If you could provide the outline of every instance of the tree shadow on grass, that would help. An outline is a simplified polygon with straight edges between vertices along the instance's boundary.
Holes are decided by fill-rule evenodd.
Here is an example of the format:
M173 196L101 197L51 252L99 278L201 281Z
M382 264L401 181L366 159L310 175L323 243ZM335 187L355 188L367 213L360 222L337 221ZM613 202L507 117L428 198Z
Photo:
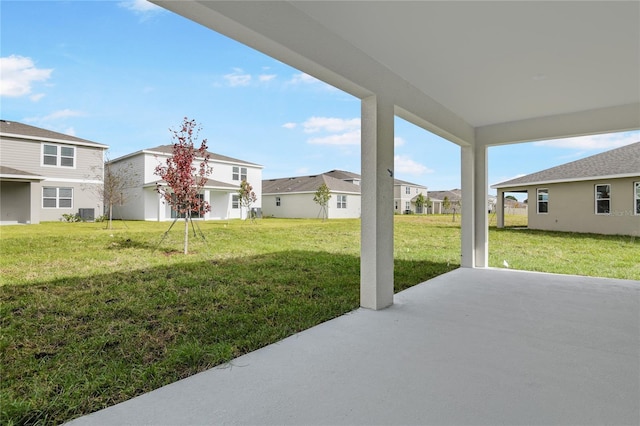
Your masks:
M3 361L2 422L22 424L58 424L120 402L220 364L355 309L359 306L359 257L315 251L286 251L251 257L194 262L86 277L68 278L28 285L4 286L0 296L3 334L1 342ZM457 267L427 261L395 260L396 292Z

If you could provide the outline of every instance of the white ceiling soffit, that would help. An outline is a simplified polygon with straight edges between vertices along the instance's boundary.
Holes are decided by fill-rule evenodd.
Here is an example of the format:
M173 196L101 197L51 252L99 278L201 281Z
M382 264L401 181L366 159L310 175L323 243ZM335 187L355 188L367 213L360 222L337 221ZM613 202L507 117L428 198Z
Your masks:
M360 98L376 93L393 101L398 115L457 143L497 144L636 129L640 129L640 1L287 1L152 1L157 4L224 34Z

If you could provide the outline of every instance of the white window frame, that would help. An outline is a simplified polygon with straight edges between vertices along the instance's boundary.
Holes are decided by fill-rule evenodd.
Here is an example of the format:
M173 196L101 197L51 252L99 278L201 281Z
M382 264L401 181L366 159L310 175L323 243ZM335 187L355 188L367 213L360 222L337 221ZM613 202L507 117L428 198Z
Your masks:
M537 214L548 214L549 212L549 189L547 188L537 188L536 191L536 210ZM542 203L546 203L546 211L541 213L540 208L540 204ZM546 194L546 200L540 200L540 194Z
M634 187L633 185L634 191L634 209L635 215L640 215L640 181L636 182L634 182Z
M277 196L275 198L275 205L278 207L282 206L281 205L281 197Z
M76 168L77 156L77 150L75 146L66 145L51 143L42 143L41 147L41 167L52 167L74 169ZM55 158L55 164L45 164L45 157L51 157ZM56 154L49 154L45 152L48 146L56 148ZM67 160L71 159L73 165L63 165L63 160ZM63 150L72 150L73 155L63 155Z
M347 196L345 195L337 195L337 208L340 209L342 208L345 209L347 208Z
M407 186L406 188L405 186L405 193L406 195L410 195L411 193L411 187Z
M410 201L406 201L405 204L405 210L407 211L411 211L411 203Z
M74 201L74 192L72 187L42 187L41 196L41 205L43 209L73 209ZM45 199L55 200L55 206L45 206ZM60 195L61 190L68 190L72 193L69 197ZM45 196L45 190L55 190L55 196ZM70 200L70 206L60 206L60 200Z
M611 215L611 202L612 198L611 191L611 184L594 184L594 211L596 215ZM607 212L598 212L598 201L608 201L608 205L609 207ZM604 186L608 187L608 198L599 198L599 194L598 187L602 187Z
M240 207L240 199L239 195L235 194L233 195L232 196L232 209L239 209Z
M233 166L232 169L232 180L237 181L247 181L247 168L245 167L237 166Z

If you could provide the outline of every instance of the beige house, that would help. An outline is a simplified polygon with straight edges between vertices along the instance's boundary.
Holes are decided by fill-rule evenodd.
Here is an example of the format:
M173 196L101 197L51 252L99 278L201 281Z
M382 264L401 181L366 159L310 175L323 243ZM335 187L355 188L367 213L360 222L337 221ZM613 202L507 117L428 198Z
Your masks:
M265 216L296 218L310 218L321 217L320 206L313 201L314 194L323 182L327 185L332 196L328 206L328 218L359 218L361 214L361 176L356 173L340 170L333 170L317 175L263 180L263 212ZM426 201L427 195L427 187L397 179L394 179L394 213L399 214L421 213L426 211L426 206L422 206L422 211L416 204L417 198L421 193Z
M0 224L36 224L42 221L60 221L63 214L79 215L88 220L92 220L103 213L103 205L100 188L103 184L104 153L108 146L76 137L12 121L0 120Z
M590 233L631 235L640 236L640 142L639 142L491 186L498 189L498 227L504 227L504 193L509 192L520 192L527 193L529 206L528 227L532 229Z

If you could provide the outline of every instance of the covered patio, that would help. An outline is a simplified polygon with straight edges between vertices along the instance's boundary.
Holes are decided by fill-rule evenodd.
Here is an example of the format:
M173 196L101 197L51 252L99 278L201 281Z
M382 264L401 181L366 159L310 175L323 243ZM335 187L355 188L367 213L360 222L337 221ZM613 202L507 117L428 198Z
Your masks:
M640 286L639 282L488 269L488 147L505 144L640 129L640 2L558 2L248 1L152 0L159 5L258 50L361 99L362 219L361 248L361 309L234 360L230 363L72 422L77 425L138 424L640 424ZM393 205L394 119L396 115L461 147L462 229L461 268L397 294L393 294Z
M456 425L639 425L640 419L640 282L535 273L497 269L461 268L394 295L394 305L380 312L362 308L220 366L99 412L72 421L70 425L194 425L217 424L258 425L414 425L423 424Z

